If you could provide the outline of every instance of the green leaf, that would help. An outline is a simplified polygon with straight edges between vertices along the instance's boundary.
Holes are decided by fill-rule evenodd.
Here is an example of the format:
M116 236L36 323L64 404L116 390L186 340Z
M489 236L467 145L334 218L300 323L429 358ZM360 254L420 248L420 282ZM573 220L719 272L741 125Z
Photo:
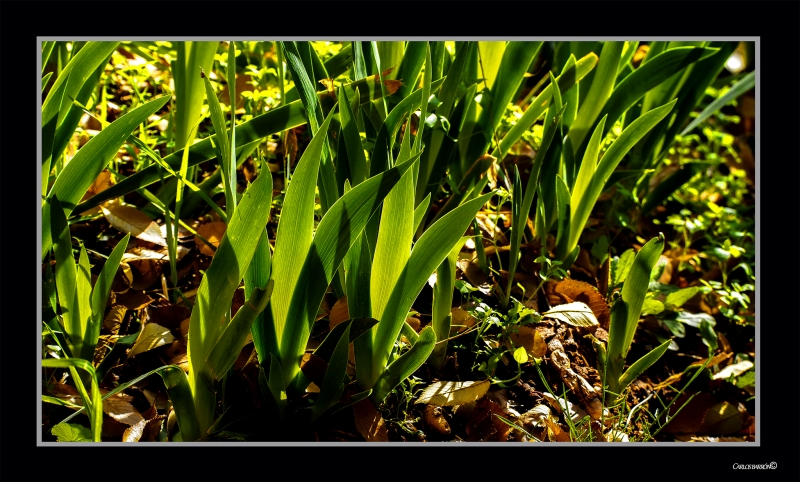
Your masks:
M708 49L701 47L680 47L665 51L651 58L649 62L641 65L617 85L598 117L608 115L608 121L603 132L603 136L613 127L614 123L646 93L692 63L712 55L718 49Z
M215 380L220 380L233 365L240 352L245 340L256 317L267 306L275 282L271 279L265 290L256 287L249 298L227 325L208 355L206 361L210 367Z
M613 89L623 48L625 42L615 41L607 41L603 46L600 56L600 60L591 85L585 99L579 108L577 116L570 129L568 136L575 147L580 146L589 130L599 116Z
M97 177L115 155L125 140L140 124L166 104L170 96L162 96L136 108L113 122L85 144L59 174L47 198L58 197L65 216L68 216ZM52 244L50 228L51 205L47 202L42 208L42 259L50 249Z
M130 234L127 234L115 247L107 259L97 280L91 294L91 317L89 330L86 337L87 347L91 347L91 353L83 353L85 355L93 355L94 349L97 344L99 337L106 306L112 282L116 274L130 239ZM88 359L88 356L82 357Z
M622 356L626 356L632 342L637 327L645 297L648 290L650 274L661 255L665 244L664 238L661 234L656 238L652 239L644 245L634 259L632 266L621 291L621 297L626 303L628 310Z
M81 425L75 424L60 423L51 428L51 434L57 437L58 442L91 442L93 441L91 429L88 428Z
M234 179L231 174L232 169L231 165L233 153L231 151L231 139L226 136L226 125L221 106L208 77L205 72L201 71L211 118L215 133L215 138L218 155L217 156L222 174L222 182L225 195L227 215L233 214L236 204L236 196ZM235 129L231 128L231 135L233 135ZM231 108L235 111L235 106Z
M256 145L252 144L265 137L306 123L304 105L299 100L275 109L236 126L237 143L242 146L236 149L238 156L250 146L251 151ZM80 204L76 209L81 212L91 209L107 200L119 197L159 181L159 167L151 165ZM188 166L195 166L216 157L215 149L212 143L217 143L216 134L190 146ZM358 87L361 95L358 101L362 104L368 103L374 90L368 88L374 84L370 77L344 86L347 90ZM183 154L183 148L163 158L165 162L174 170L179 169ZM327 90L317 93L318 97L328 95Z
M373 391L370 398L375 405L380 405L392 389L393 389L417 370L427 359L433 350L436 342L436 337L432 327L427 327L420 332L417 342L406 352L388 366L381 374L374 384Z
M176 99L175 130L176 149L181 149L186 146L192 144L189 137L199 118L203 104L204 88L201 76L201 71L211 71L215 55L219 45L219 41L182 41L177 43L177 59L173 63L173 73Z
M353 188L333 205L319 223L311 246L303 263L292 267L296 272L297 266L301 266L298 280L295 286L301 286L305 289L295 289L284 318L274 317L281 346L281 361L284 372L284 380L290 383L299 372L298 362L305 349L314 319L325 292L335 273L347 253L363 231L368 221L376 212L382 201L409 170L418 157L418 154L412 160L373 177ZM276 257L279 249L276 245Z
M369 176L369 167L364 152L354 114L350 104L350 100L344 88L339 88L339 96L340 120L343 140L346 147L347 160L350 174L351 185L355 186L366 180Z
M734 85L723 95L716 99L711 103L685 128L681 131L680 136L685 136L701 123L721 108L751 89L755 87L755 70L747 75Z
M96 373L91 363L83 359L74 358L60 359L51 359L42 359L42 367L47 368L69 368L72 374L81 397L88 412L92 431L91 437L94 442L101 442L103 414L102 405L102 401ZM80 368L88 373L91 381L91 397L86 391L83 384L80 379L76 374L75 368Z
M670 293L666 296L665 303L672 308L676 308L681 306L688 301L698 293L702 289L699 287L690 287L675 291Z
M664 311L665 308L663 302L653 299L646 299L645 298L640 316L653 315L658 314Z
M624 282L633 264L635 256L635 252L632 248L627 250L619 257L617 261L612 264L612 285L615 286Z
M467 202L450 212L429 227L415 244L407 263L399 277L385 307L379 323L373 330L373 356L370 368L375 378L363 377L357 373L360 383L367 384L376 379L385 368L395 341L399 335L403 323L412 304L433 272L461 239L477 212L491 197L493 192ZM373 397L386 396L379 390L373 393ZM361 386L365 389L372 385Z
M195 399L199 427L203 433L211 425L215 403L214 391L210 386L210 370L205 362L209 353L222 331L226 315L230 309L232 298L255 252L262 233L268 221L271 202L271 180L269 175L257 177L244 194L240 203L230 220L229 224L209 267L199 286L190 321L188 351L190 374L189 379Z
M68 81L61 83L56 92L50 90L53 100L43 107L42 116L42 195L46 197L52 162L52 157L59 114L63 103L64 96Z
M619 389L621 390L625 388L636 379L648 368L654 364L667 350L672 340L668 340L662 344L643 356L628 368L619 379Z
M297 268L302 266L306 258L313 239L315 192L323 145L333 113L331 112L316 135L312 139L297 165L284 199L283 207L277 230L272 265L273 278L279 281L272 296L271 314L274 321L277 339L280 346L292 296L296 290L301 271ZM287 363L286 359L281 359L282 365Z
M549 107L552 98L553 86L549 84L529 105L522 116L503 138L497 147L492 151L492 155L498 158L503 158L508 151ZM572 68L567 68L557 79L560 92L567 92L590 72L597 62L597 55L590 53L574 64Z

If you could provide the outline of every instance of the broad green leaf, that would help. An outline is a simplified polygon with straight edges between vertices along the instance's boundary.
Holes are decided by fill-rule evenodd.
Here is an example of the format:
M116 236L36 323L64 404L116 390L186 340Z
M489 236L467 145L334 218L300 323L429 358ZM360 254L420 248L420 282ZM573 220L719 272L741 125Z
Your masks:
M653 299L646 299L645 298L640 316L653 315L658 314L664 311L665 308L663 302Z
M206 361L210 366L212 374L216 380L220 380L233 365L236 360L253 323L257 316L266 307L275 282L271 279L265 290L255 287L249 298L227 325L208 355Z
M402 100L416 88L418 78L425 60L427 46L427 42L423 41L408 41L402 54L402 58L398 67L386 77L402 81L403 83L394 95L389 97L389 100ZM383 60L385 54L381 53Z
M457 243L436 270L437 277L433 289L432 316L431 326L433 327L437 340L444 340L449 337L451 325L451 313L453 298L453 293L456 274L456 262L464 242L469 238L463 237L461 242ZM435 369L440 369L445 360L447 341L440 341L435 347L430 360Z
M666 296L665 303L673 307L679 307L681 306L698 293L702 289L699 287L689 287L670 293Z
M660 205L679 188L688 182L708 165L704 162L689 162L679 166L678 170L665 179L661 180L646 196L642 205L641 215L645 215Z
M576 246L581 233L595 203L585 197L591 196L591 188L594 182L601 142L603 138L602 132L608 117L603 117L597 126L589 141L588 147L585 151L571 195L570 204L573 208L570 225L570 235L568 239L566 252L571 251Z
M549 108L552 96L552 85L548 85L530 104L522 116L503 138L491 154L501 159L543 113ZM568 92L570 88L586 76L594 67L598 59L597 55L590 53L575 63L574 67L566 69L557 79L560 92Z
M629 125L606 151L596 167L590 186L580 197L574 196L573 199L578 201L573 207L575 215L572 221L570 231L574 239L583 230L588 214L594 206L610 176L622 159L638 141L669 113L676 101L672 101L645 114Z
M258 245L244 277L245 299L249 300L256 288L265 289L271 278L271 260L270 245L266 228L261 233ZM266 309L257 315L251 326L251 332L255 347L261 361L266 353L278 354L278 348L273 325L269 320L269 310ZM264 342L270 344L265 347ZM272 190L270 185L268 192Z
M377 210L381 202L411 168L419 155L412 160L373 177L353 188L333 205L319 223L312 243L303 262L291 267L296 271L300 265L298 281L295 285L304 289L294 289L286 314L282 317L274 316L277 334L280 341L281 363L283 367L285 381L292 382L299 371L299 361L305 349L314 319L325 292L342 260L363 231L367 223ZM279 249L276 245L276 260ZM275 279L283 279L276 274ZM294 245L289 249L298 249Z
M340 338L346 329L349 329L349 339L348 343L352 343L362 335L369 332L370 329L380 321L376 319L367 317L360 318L352 318L336 325L328 334L320 345L314 352L315 355L326 361L330 360L337 345Z
M492 60L483 55L481 57L481 63L484 74L488 76L485 80L487 88L491 89L491 107L480 114L485 120L478 123L489 128L484 132L490 136L486 140L491 141L491 136L500 124L504 113L523 80L523 76L544 42L520 41L509 41L502 49L502 58L497 68L496 78L492 79L492 73L486 71L487 67L491 69ZM485 50L486 42L479 42L479 52L489 54L491 49ZM490 44L498 45L496 41ZM482 99L481 105L485 105Z
M574 147L580 146L589 130L598 117L612 92L618 69L624 43L617 41L606 41L601 51L598 66L591 85L584 101L580 106L576 118L571 127L568 135Z
M339 88L339 94L340 120L343 140L346 147L347 161L349 169L351 185L355 186L366 180L369 176L369 167L364 152L354 114L350 104L350 100L344 88ZM341 145L342 139L339 140Z
M429 192L428 194L419 205L415 208L414 213L414 231L416 232L419 228L424 218L430 203L431 198L431 194Z
M52 162L52 156L59 113L61 108L68 81L61 83L56 92L51 91L54 100L45 106L43 106L42 117L42 196L46 197ZM42 202L44 205L44 198Z
M219 41L182 41L177 43L177 58L173 65L173 72L176 98L175 131L176 150L191 144L190 134L199 118L203 104L204 89L201 71L211 72Z
M203 432L211 426L215 403L214 391L210 384L210 373L205 362L209 352L218 339L235 291L242 279L259 242L261 234L268 221L271 198L271 191L267 190L271 185L268 175L257 177L244 194L238 208L230 220L224 236L198 289L190 321L188 351L190 374L189 379L195 401L199 427Z
M102 66L119 44L119 42L97 41L91 41L86 43L64 68L57 77L42 107L43 112L51 110L50 104L58 104L63 106L72 105L63 103L60 97L59 88L62 84L66 85L66 97L76 99L80 90L93 73ZM59 124L63 120L66 110L62 109L59 118Z
M58 442L93 442L92 429L76 424L59 423L51 429L51 434L57 437Z
M381 375L375 382L370 398L376 406L381 404L389 393L394 388L418 369L427 359L435 346L436 338L432 327L426 327L419 335L417 342L406 352L382 371Z
M91 312L90 327L86 337L87 345L91 347L92 352L88 355L93 355L94 349L98 341L106 305L110 291L111 285L119 267L124 253L130 239L130 234L127 234L115 247L107 259L97 280L91 294Z
M300 270L307 256L313 239L315 192L323 146L333 114L333 110L311 141L301 157L284 198L283 208L277 229L272 266L273 278L278 280L270 303L272 320L274 320L277 340L280 346L293 294L297 291ZM289 369L290 364L282 357L281 362L285 369Z
M635 252L632 248L627 250L621 255L616 263L612 264L612 286L618 285L624 282L633 264L635 256Z
M66 217L70 214L99 174L116 154L119 148L132 132L151 115L164 106L169 99L169 96L162 96L132 110L127 114L114 121L84 145L64 168L58 176L47 198L58 197ZM51 248L52 240L49 229L51 212L50 204L46 203L42 208L42 259Z
M619 389L621 390L625 388L636 379L648 368L654 364L667 350L672 340L668 340L662 344L643 356L628 368L619 379Z
M663 235L652 239L642 247L635 257L629 273L622 288L621 297L626 303L628 309L623 348L623 357L627 355L637 327L643 303L648 289L650 274L662 253L665 243Z
M403 323L412 304L433 272L441 263L461 238L473 219L476 213L494 193L490 193L467 202L452 211L430 226L415 244L407 263L398 279L380 318L381 322L374 330L374 347L371 367L374 376L380 374L386 366L394 343L400 332ZM372 397L386 396L377 388ZM372 380L358 380L362 383L368 383Z

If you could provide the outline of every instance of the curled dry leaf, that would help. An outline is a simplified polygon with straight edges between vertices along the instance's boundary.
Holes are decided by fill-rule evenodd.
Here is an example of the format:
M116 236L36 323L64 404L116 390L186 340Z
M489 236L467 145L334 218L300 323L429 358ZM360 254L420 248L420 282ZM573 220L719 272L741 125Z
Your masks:
M369 442L388 442L388 431L383 418L369 399L364 399L353 405L356 427L360 434Z
M422 394L415 403L423 403L444 406L462 405L479 399L485 395L491 385L491 381L487 379L482 381L450 382L435 382L425 389Z
M158 224L136 208L132 206L125 205L117 203L108 202L101 206L104 216L111 226L123 232L129 233L139 239L166 247L167 245L166 241L161 234Z
M129 356L132 357L160 346L172 343L175 339L170 330L162 326L155 323L147 323L131 349Z
M227 226L226 223L220 221L216 221L198 226L196 232L207 240L216 247L218 247L224 235ZM201 253L207 256L213 256L215 251L213 250L199 238L195 236L194 240Z
M169 252L167 248L159 250L153 250L137 246L129 250L123 254L123 259L126 263L130 264L137 261L148 260L167 262L169 261ZM177 245L176 256L176 260L179 261L189 252L189 249L181 245Z
M608 327L610 312L607 304L603 296L598 292L596 288L588 283L567 278L558 282L550 282L545 285L545 290L549 305L555 307L564 304L568 304L574 302L581 302L588 306L601 326L607 330Z
M130 402L133 401L133 397L120 392L103 400L103 412L118 422L133 426L144 420L141 414L133 406ZM103 395L108 394L108 390L100 390Z
M737 377L748 371L754 367L754 364L750 361L745 360L741 362L728 366L712 376L713 380L727 379L732 376Z

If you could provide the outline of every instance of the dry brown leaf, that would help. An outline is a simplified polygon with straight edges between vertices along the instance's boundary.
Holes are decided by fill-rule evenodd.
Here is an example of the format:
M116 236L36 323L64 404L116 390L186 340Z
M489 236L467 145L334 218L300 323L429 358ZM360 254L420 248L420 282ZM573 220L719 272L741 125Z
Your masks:
M166 247L167 245L166 241L161 234L158 224L136 208L131 206L114 203L109 203L102 204L101 208L106 219L112 226L120 231L128 233L140 239Z
M103 411L113 419L121 423L132 426L137 424L144 420L143 416L136 410L130 402L134 399L132 396L122 393L118 393L103 400ZM100 390L103 395L108 394L108 390Z
M117 334L126 313L128 309L123 305L116 305L111 308L109 312L105 317L103 321L103 327L108 330L113 334Z
M129 356L132 357L160 346L172 343L175 339L169 329L155 323L147 323L131 349Z
M184 372L188 373L189 371L188 357L186 353L180 353L175 355L170 358L168 364L172 365L176 365L180 367Z
M348 297L344 296L337 301L332 307L328 316L329 320L329 329L333 329L338 324L350 319L348 309L347 298Z
M610 312L608 306L603 297L596 288L588 283L567 278L556 283L549 283L545 285L548 302L553 307L563 304L578 301L586 304L592 311L600 324L603 328L608 329L609 316Z
M151 297L147 295L144 291L131 289L126 292L116 296L116 303L123 306L129 310L140 310L154 301Z
M500 405L486 398L484 398L476 403L475 407L472 411L470 419L466 426L467 441L507 441L510 432L512 428L495 415L508 416Z
M421 329L421 321L419 318L413 317L407 317L405 321L415 332L419 333Z
M222 220L201 225L196 228L196 232L207 240L216 247L218 247L225 233L227 225ZM213 256L215 251L197 237L193 238L197 246L201 253L207 256Z
M360 434L369 442L388 442L388 431L383 418L369 399L364 399L353 405L356 427Z
M547 348L545 341L540 332L530 327L524 326L516 326L509 334L506 343L506 347L512 352L519 347L524 347L529 357L537 358L541 358L546 354Z
M122 442L138 442L141 438L143 434L144 429L147 423L147 420L143 419L142 420L126 429L124 433L122 438Z
M311 353L304 353L300 365L301 370L306 377L318 386L322 386L323 384L324 376L327 370L328 364L322 358Z
M462 405L479 399L485 395L491 385L491 381L487 379L482 381L450 382L435 382L425 389L415 403L425 403L434 405L445 406Z
M451 429L444 415L444 414L441 406L429 404L425 408L423 412L423 421L428 428L429 429L440 436L445 436L451 434Z
M573 326L586 327L597 326L599 323L592 310L583 302L575 302L559 305L546 312L542 313L542 317L555 319L563 323L569 324Z
M451 335L455 333L461 333L472 327L477 323L477 319L461 308L453 308L451 311Z
M741 362L728 366L712 376L714 380L726 379L732 376L738 376L748 371L754 367L754 364L750 361L745 360Z
M554 421L551 417L545 417L542 422L547 426L547 430L548 438L551 442L570 442L571 440L569 433L565 432L558 423Z
M129 263L144 260L150 260L168 262L169 260L169 252L167 248L162 249L157 251L138 246L133 248L123 254L123 258L124 262ZM176 259L179 261L191 250L183 246L177 245Z
M83 196L80 202L85 201L114 185L111 173L107 170L103 170L98 176ZM101 208L98 206L81 213L81 216L88 216L93 214L97 214L101 212Z

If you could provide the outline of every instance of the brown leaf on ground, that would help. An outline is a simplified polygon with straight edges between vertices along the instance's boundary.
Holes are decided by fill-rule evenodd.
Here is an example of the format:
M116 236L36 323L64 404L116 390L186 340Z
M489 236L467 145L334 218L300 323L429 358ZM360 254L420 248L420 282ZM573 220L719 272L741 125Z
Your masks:
M143 416L132 406L133 397L120 392L103 400L103 411L113 419L121 423L132 426L144 420ZM101 392L104 396L109 391L101 389Z
M159 280L162 273L162 263L160 260L146 259L140 259L142 260L133 261L129 264L135 278L131 284L131 289L140 291L147 289L152 286L155 282Z
M169 329L155 323L147 323L129 352L129 356L132 357L149 350L168 344L172 343L175 339Z
M311 353L305 353L301 359L300 368L304 375L310 380L318 386L322 386L323 384L324 376L327 370L328 366L324 359Z
M446 436L451 434L451 429L444 415L442 407L437 405L429 404L425 406L423 413L423 421L426 427L434 433L442 437Z
M744 414L738 409L736 405L725 401L717 404L709 408L704 415L702 423L702 431L711 435L723 435L735 433L742 429L744 418Z
M159 250L152 250L140 246L136 246L124 253L123 258L124 261L129 264L144 260L150 260L164 262L169 262L169 252L167 247ZM176 252L176 260L179 261L189 252L189 249L178 244Z
M477 323L477 319L468 312L459 307L451 309L451 329L450 334L461 333L472 327Z
M483 293L488 295L491 291L491 287L486 276L478 264L475 260L460 259L456 262L459 268L464 274L471 285L479 290Z
M466 426L467 441L507 441L509 433L511 432L512 427L500 420L496 415L506 417L507 415L501 406L487 398L483 398L477 402L473 410L469 421Z
M519 347L524 347L529 357L537 358L541 358L547 353L547 346L541 333L533 328L525 326L515 326L508 336L506 343L506 347L512 352Z
M119 294L116 297L116 303L123 306L129 310L140 310L154 301L151 297L147 295L144 291L131 289L125 293Z
M699 393L687 403L679 413L678 410L684 405L691 395L683 392L670 409L671 419L663 429L667 433L695 433L703 431L703 424L706 412L719 403L715 397L707 393Z
M450 382L441 381L433 383L424 390L415 403L424 403L441 406L446 406L461 405L475 401L481 398L485 395L491 384L490 379L480 381Z
M100 206L104 215L109 224L120 231L128 233L140 239L166 247L167 245L166 241L162 235L158 224L136 208L132 206L116 203L108 202Z
M383 418L369 399L363 399L352 406L355 418L356 427L360 434L369 442L388 442L388 431Z
M610 312L607 304L604 298L597 290L597 289L588 283L568 278L555 283L547 283L545 286L545 292L550 306L555 306L578 301L586 304L592 311L600 324L600 326L607 330L609 325L609 318Z
M201 225L196 228L196 232L207 240L216 247L218 247L223 237L227 226L225 222L217 221ZM213 250L199 238L195 236L194 240L200 252L207 256L213 257L215 251Z
M82 198L80 202L83 202L114 185L113 179L111 173L107 170L103 170L91 185ZM82 216L86 216L101 213L101 207L97 206L79 214Z
M337 301L333 306L330 311L328 315L329 321L329 329L333 329L337 325L351 318L348 311L347 297L345 296Z
M109 312L105 317L103 321L103 328L109 330L112 334L116 335L127 312L127 308L123 305L116 305L111 308Z

